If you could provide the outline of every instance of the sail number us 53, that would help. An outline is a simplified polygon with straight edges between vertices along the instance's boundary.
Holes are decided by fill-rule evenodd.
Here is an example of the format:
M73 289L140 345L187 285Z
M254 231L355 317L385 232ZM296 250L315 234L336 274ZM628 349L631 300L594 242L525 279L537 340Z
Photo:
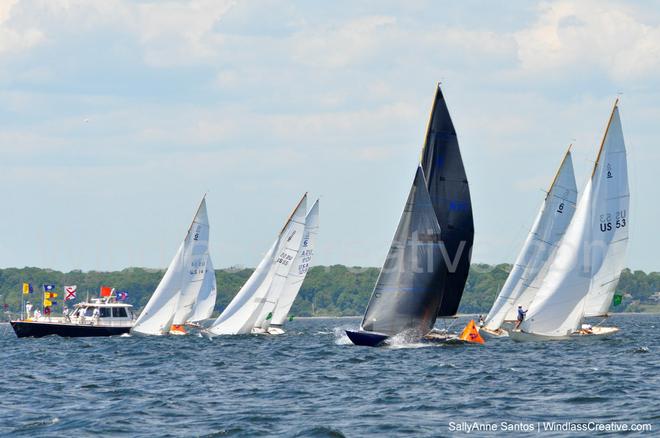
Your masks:
M614 229L618 229L626 227L628 225L627 216L627 210L621 210L614 213L606 213L600 215L600 231L603 232L611 231Z

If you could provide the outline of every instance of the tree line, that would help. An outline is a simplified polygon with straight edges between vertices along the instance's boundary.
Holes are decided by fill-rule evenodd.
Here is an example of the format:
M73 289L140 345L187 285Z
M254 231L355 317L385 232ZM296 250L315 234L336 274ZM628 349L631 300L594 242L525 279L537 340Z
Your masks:
M100 286L110 286L129 293L128 302L140 310L144 306L164 274L164 270L129 268L120 271L108 272L74 270L66 273L48 269L27 267L0 269L0 305L15 313L20 311L22 284L26 282L33 285L34 292L27 297L34 303L40 305L42 284L56 284L59 297L56 301L61 304L64 285L77 285L78 301L98 296ZM379 272L379 268L353 267L335 265L314 267L310 269L290 314L296 316L351 316L363 314ZM493 265L473 264L459 310L460 313L487 313L512 267L508 264ZM635 311L660 311L660 272L647 273L625 269L622 274L617 293L623 295L623 302L612 310L616 312ZM216 271L218 294L215 310L217 315L226 306L252 273L253 269L224 269Z

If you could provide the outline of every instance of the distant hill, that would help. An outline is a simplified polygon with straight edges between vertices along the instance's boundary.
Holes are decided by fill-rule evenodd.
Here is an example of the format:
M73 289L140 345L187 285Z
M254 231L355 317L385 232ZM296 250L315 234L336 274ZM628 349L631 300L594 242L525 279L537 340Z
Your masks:
M60 294L64 285L78 285L78 299L84 299L86 295L96 296L100 286L105 285L129 292L129 302L139 308L144 306L163 275L164 270L133 268L112 272L83 271L76 270L65 273L48 269L28 267L0 269L0 305L7 304L12 312L19 312L22 282L32 283L35 291L30 298L37 304L41 298L40 284L56 284ZM339 265L314 267L310 270L292 310L294 316L339 316L362 315L379 272L379 268L350 267ZM505 264L495 265L473 264L459 312L464 313L486 313L507 277L511 265ZM624 296L623 303L612 310L619 312L660 311L660 273L624 270L617 290ZM217 313L224 308L252 273L252 269L216 270L218 285Z

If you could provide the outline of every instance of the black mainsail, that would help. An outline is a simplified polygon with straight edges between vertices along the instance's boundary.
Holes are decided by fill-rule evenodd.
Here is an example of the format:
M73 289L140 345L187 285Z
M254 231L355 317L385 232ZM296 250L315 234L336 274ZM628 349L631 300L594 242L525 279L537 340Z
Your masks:
M425 335L434 325L436 318L436 310L440 304L440 296L437 292L441 287L446 273L443 267L441 232L427 188L423 170L420 165L417 170L408 198L386 260L377 281L361 325L363 330L384 334L391 336L409 330L420 336Z
M439 84L431 113L422 154L421 164L426 176L427 185L439 225L442 231L442 239L446 249L444 266L447 271L446 279L439 308L437 313L439 317L456 315L469 273L474 233L473 215L469 187L460 151L457 136L442 92Z
M405 332L420 337L431 331L438 316L450 316L456 313L467 280L474 234L472 211L469 188L454 128L442 92L438 86L430 118L420 164L389 252L369 302L359 331L346 331L352 342L358 345L378 345L390 336Z

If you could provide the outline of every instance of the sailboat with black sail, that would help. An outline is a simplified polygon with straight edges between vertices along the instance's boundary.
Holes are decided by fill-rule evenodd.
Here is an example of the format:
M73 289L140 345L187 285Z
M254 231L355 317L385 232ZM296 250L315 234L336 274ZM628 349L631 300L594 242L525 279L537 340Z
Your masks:
M377 346L396 334L416 342L431 331L438 317L448 317L456 314L468 275L474 231L470 193L456 134L443 94L438 86L430 118L420 164L417 169L404 209L387 257L377 281L359 330L345 332L355 345Z

